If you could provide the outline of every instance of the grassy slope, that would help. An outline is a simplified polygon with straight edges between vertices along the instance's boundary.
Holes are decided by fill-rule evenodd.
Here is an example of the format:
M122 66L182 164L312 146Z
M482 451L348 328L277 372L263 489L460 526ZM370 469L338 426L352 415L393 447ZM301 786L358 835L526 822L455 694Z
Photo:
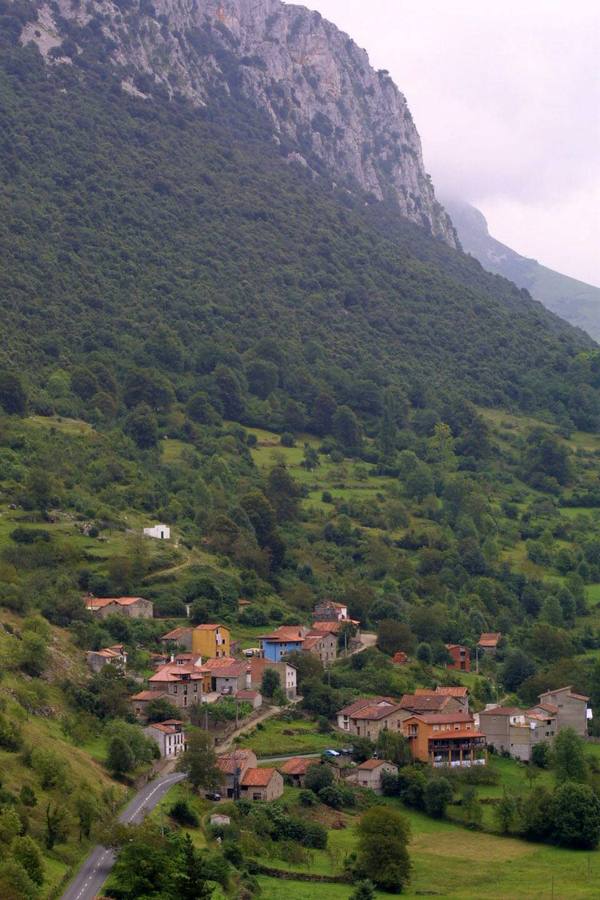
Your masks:
M97 757L74 745L62 728L62 720L68 712L59 684L65 676L78 680L84 677L81 654L72 646L65 633L58 629L52 629L52 641L49 666L42 681L33 680L15 671L4 672L1 685L2 697L6 705L5 715L19 723L22 729L24 746L52 751L67 766L66 785L67 797L81 787L92 790L98 795L109 789L113 789L115 803L125 801L126 791L110 778ZM65 789L61 786L47 790L42 789L38 775L25 763L21 754L0 750L0 772L3 787L17 795L24 784L30 786L38 797L36 806L27 810L30 833L42 844L47 803L63 805L65 798ZM79 842L75 819L70 820L68 841L44 853L45 880L43 896L49 896L88 851L91 842ZM33 692L40 698L38 711L26 712L18 699ZM21 620L3 609L0 614L0 624L11 627L18 632ZM4 638L0 634L0 645L5 649Z

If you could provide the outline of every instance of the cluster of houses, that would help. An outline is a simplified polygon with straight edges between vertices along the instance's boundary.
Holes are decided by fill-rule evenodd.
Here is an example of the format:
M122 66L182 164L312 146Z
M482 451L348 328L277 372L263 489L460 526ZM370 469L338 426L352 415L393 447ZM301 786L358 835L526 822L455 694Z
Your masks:
M523 761L530 761L533 745L542 742L550 742L561 729L571 727L581 736L585 736L592 713L588 706L589 698L575 693L570 686L540 694L538 704L527 710L490 704L481 712L473 714L469 708L469 696L467 687L437 687L434 691L420 689L397 700L387 697L363 698L355 701L337 712L337 724L339 729L351 735L366 737L375 742L382 731L401 733L408 741L413 759L437 767L467 767L486 764L488 747Z
M165 699L185 716L193 706L202 703L214 703L226 696L250 703L255 710L264 702L260 691L265 670L272 669L279 675L280 686L289 700L296 698L297 677L295 667L286 661L289 654L296 652L313 654L327 667L337 658L339 645L343 642L349 651L360 643L359 622L350 619L346 605L328 599L316 605L312 628L301 625L284 625L261 637L257 656L239 658L234 655L230 631L225 625L216 623L177 627L160 638L162 650L152 654L153 674L148 678L145 687L130 698L133 712L141 720L147 719L146 711L149 704L158 699ZM86 607L101 619L116 613L132 618L149 618L153 616L152 602L140 597L99 598L87 596ZM124 671L127 664L127 654L122 644L87 653L88 663L92 671L100 671L105 665L112 665ZM151 736L165 749L165 755L176 755L180 747L176 721L158 723Z
M258 767L257 758L253 751L248 749L239 749L219 757L217 764L222 774L221 796L225 799L248 799L252 801L272 801L282 796L285 783L300 788L304 787L307 773L312 766L321 764L319 760L313 757L294 757L283 761L272 767ZM357 766L332 765L331 770L336 778L343 779L352 784L381 793L382 787L382 777L384 773L397 774L398 768L385 760L370 759Z

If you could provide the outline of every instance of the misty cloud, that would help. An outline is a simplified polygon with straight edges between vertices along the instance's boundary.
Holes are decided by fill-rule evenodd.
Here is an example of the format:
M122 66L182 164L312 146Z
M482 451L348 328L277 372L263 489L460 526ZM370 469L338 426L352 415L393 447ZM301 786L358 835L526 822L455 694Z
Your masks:
M595 0L506 0L499 2L472 0L312 0L306 4L328 17L368 50L373 66L388 69L407 98L422 138L426 163L440 192L452 193L479 205L489 218L491 232L517 250L574 276L600 283L600 4Z

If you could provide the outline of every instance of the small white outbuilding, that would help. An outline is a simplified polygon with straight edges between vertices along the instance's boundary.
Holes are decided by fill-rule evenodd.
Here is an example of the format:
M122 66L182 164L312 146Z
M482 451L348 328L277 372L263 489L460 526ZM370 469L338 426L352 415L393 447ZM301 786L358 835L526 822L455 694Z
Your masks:
M163 524L157 524L157 525L143 529L143 535L160 540L170 540L171 535L170 532L170 527Z

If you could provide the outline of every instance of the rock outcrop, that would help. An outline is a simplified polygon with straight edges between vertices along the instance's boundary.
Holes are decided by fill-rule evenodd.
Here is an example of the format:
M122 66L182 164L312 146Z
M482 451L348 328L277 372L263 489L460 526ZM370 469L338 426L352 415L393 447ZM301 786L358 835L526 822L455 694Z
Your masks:
M450 245L459 245L451 220L437 200L423 163L420 139L404 97L386 72L373 70L366 52L317 12L273 0L109 0L62 0L38 6L38 20L25 26L21 41L35 41L50 63L73 62L93 43L103 43L103 56L122 71L122 86L134 94L150 97L156 89L183 96L200 106L214 102L215 89L241 93L269 117L274 137L285 156L352 188L360 188L380 200L397 202L401 213Z

